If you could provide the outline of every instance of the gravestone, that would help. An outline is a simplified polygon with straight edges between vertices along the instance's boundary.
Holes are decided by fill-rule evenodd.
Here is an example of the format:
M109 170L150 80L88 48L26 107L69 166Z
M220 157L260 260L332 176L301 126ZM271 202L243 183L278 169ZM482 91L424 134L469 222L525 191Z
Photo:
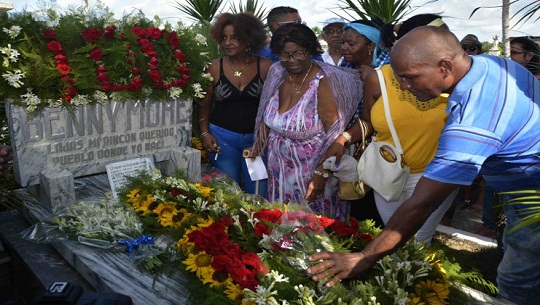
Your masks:
M24 107L17 106L11 103L6 103L11 141L14 151L14 166L15 178L21 186L33 189L41 203L52 212L58 211L75 201L74 178L103 173L109 163L141 157L148 157L166 174L171 175L177 170L182 170L187 173L190 179L197 181L201 180L200 151L189 147L191 140L191 124L192 100L127 102L112 101L104 104L79 106L72 110L61 108L49 108L38 114L29 114Z
M114 102L93 106L80 106L72 111L58 108L47 109L38 115L31 115L22 107L6 103L13 154L15 178L24 188L15 191L15 195L24 203L20 211L31 224L45 221L58 214L67 206L80 200L86 201L108 197L112 178L113 184L122 181L121 172L129 173L142 162L148 160L167 175L173 175L176 170L183 170L192 181L201 181L200 151L189 147L191 143L191 132L192 100L174 100L155 102ZM107 251L86 246L76 242L62 239L49 243L97 292L120 292L131 297L135 305L158 304L170 305L177 304L189 304L187 298L189 294L187 279L178 274L170 277L156 277L150 273L137 269L126 253L119 251ZM76 181L86 186L81 189L75 190ZM107 177L107 166L114 177ZM122 169L122 163L127 167Z

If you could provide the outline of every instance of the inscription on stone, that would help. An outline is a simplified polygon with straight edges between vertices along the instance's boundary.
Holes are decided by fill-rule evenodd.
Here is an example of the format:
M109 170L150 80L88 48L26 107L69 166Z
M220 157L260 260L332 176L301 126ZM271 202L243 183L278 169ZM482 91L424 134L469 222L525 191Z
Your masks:
M39 172L48 169L68 169L75 177L104 172L107 164L140 156L152 156L152 160L156 162L168 159L168 148L181 146L191 142L191 100L177 100L168 102L112 102L99 105L80 106L73 111L57 108L50 108L35 116L29 115L24 108L7 103L11 141L15 151L14 160L16 179L23 187L39 183Z
M151 159L147 158L137 158L113 163L106 165L107 174L113 197L113 198L118 199L117 191L126 185L127 181L127 177L132 177L138 174L143 171L150 173L154 169L154 165Z

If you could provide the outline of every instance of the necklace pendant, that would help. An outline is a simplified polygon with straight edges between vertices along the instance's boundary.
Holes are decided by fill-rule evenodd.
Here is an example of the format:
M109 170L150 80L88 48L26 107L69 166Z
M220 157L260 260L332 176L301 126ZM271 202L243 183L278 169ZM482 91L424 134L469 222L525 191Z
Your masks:
M236 77L240 77L243 71L234 71L234 76Z
M299 94L300 96L301 90L297 88L296 90L295 88L295 92L298 96Z

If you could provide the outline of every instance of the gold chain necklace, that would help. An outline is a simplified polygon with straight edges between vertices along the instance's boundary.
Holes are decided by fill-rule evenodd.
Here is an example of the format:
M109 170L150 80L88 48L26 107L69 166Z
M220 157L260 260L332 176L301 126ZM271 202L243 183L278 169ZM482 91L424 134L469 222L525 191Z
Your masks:
M301 91L301 87L302 88L305 81L312 68L312 65L314 64L311 63L309 68L302 81L299 87L298 88L294 82L293 83L292 77L289 73L289 79L294 89L296 94L299 95L300 95Z
M243 68L239 70L234 70L231 65L230 63L230 59L231 58L227 57L227 63L231 71L233 71L233 75L236 77L241 77L242 72L246 69L248 65L249 57L248 58Z

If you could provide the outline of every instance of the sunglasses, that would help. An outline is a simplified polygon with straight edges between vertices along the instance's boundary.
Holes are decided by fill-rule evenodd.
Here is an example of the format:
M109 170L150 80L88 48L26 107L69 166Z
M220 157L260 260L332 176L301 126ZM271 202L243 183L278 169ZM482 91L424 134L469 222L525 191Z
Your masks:
M295 20L291 21L288 21L276 22L281 25L284 24L291 24L289 23L301 24L306 25L306 22L304 22L301 20Z
M475 52L479 49L477 47L473 46L462 46L463 50L467 52Z

